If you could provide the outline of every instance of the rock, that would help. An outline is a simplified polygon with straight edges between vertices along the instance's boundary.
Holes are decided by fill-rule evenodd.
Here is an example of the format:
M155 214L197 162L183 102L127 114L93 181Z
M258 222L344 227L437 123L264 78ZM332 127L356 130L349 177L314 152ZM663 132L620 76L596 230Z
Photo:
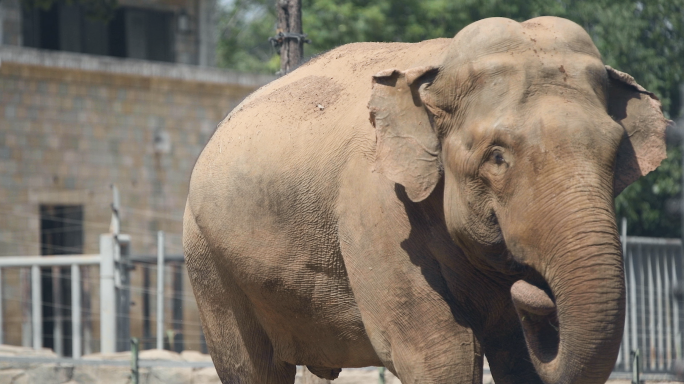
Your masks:
M108 366L104 365L100 366L89 366L81 365L74 368L72 380L79 384L126 384L130 382L130 368L123 366Z
M78 365L73 368L72 380L79 384L126 384L130 382L130 368L126 366L98 365ZM116 353L111 353L107 354L97 353L86 355L82 357L85 360L107 360L130 361L130 352L120 352Z
M22 369L15 368L11 369L4 369L0 370L0 384L26 384L30 383L53 384L63 384L70 380L72 367L61 367L54 364L31 364L30 367Z
M20 369L5 369L0 371L0 384L29 384L29 380L28 376L24 370Z
M56 364L21 362L2 362L0 357L0 384L38 383L51 384L62 384L69 380L72 368L70 367L61 367ZM0 356L15 357L54 358L59 357L51 350L46 348L35 350L33 348L7 345L0 345Z
M82 356L82 359L91 360L130 360L130 351L126 351L124 352L108 353L102 354L104 353L95 353L87 355Z
M210 355L201 353L202 352L197 351L185 350L187 351L182 351L180 355L183 360L191 362L211 362L212 360Z
M192 380L192 367L151 367L146 369L146 384L189 384ZM155 350L147 350L140 352L139 357L140 360L153 360L176 361L184 361L180 354L166 350L153 349Z
M194 368L192 372L192 377L191 384L222 384L214 367L205 367L203 368ZM210 355L201 353L198 351L187 350L180 353L181 358L189 362L212 362Z
M0 356L17 357L30 357L53 358L59 357L52 350L44 348L43 349L35 350L29 347L25 347L8 345L0 345ZM3 362L0 357L0 369L13 369L18 368L27 369L38 366L38 365L26 362L19 363L17 362Z
M218 376L216 369L213 367L208 367L206 368L202 368L194 370L192 374L192 380L191 384L222 384Z
M44 348L37 350L29 347L25 347L8 345L0 344L0 356L11 356L34 357L59 357L50 349Z
M71 379L73 368L71 367L65 367L54 364L40 364L42 365L37 365L25 371L28 377L28 383L54 384L61 384L65 383Z
M150 350L144 350L139 353L139 360L162 360L181 361L185 360L178 353L166 350L154 349Z
M192 382L193 375L192 368L188 367L177 367L173 368L165 367L153 367L148 369L146 377L147 377L146 384L187 384Z

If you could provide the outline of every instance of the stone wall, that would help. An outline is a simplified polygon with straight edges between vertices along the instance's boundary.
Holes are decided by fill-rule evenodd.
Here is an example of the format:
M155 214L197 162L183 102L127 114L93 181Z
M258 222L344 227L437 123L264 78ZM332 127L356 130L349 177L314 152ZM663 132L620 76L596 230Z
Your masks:
M196 158L222 118L248 94L272 78L265 76L252 76L213 69L19 48L0 48L0 216L0 256L40 254L40 231L39 208L41 204L83 205L84 211L84 253L98 253L100 234L109 231L112 195L110 185L115 184L120 191L122 232L132 235L131 254L155 254L156 231L165 230L167 254L182 254L181 240L182 218L190 173ZM20 305L20 298L28 298L20 289L17 270L6 270L4 278L5 343L22 344L21 322L26 320ZM98 273L96 268L90 272L94 318L98 316ZM131 316L139 319L142 300L139 287L132 298ZM199 336L199 320L190 306L186 315L195 337ZM133 283L141 286L141 270L132 271ZM140 338L140 326L132 321L132 333ZM189 283L184 279L185 296L192 299ZM171 309L167 303L169 319Z

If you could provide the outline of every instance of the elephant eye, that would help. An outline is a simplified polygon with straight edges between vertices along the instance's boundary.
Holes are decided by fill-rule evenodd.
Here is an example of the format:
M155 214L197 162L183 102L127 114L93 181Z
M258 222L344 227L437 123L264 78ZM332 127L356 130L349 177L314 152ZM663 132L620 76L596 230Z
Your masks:
M506 160L501 150L497 149L495 149L490 153L489 157L489 161L490 161L497 165L502 165L506 164Z
M494 182L501 181L503 177L509 169L510 165L511 156L506 149L498 146L490 149L485 158L486 160L482 163L481 174L488 182Z

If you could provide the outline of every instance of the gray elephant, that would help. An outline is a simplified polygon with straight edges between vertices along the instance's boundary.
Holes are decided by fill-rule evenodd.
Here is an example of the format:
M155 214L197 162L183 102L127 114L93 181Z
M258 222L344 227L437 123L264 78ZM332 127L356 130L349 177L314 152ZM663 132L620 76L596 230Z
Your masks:
M385 366L404 383L480 383L485 355L496 383L604 383L613 368L623 331L625 296L621 249L612 199L628 185L657 167L665 156L664 132L667 125L657 98L637 84L631 76L606 66L586 31L564 18L542 17L520 23L504 18L484 19L463 29L453 38L415 43L358 43L334 49L252 94L222 122L197 161L192 175L184 220L183 240L189 276L196 296L209 349L223 383L294 383L295 365L305 365L318 376L332 379L345 367Z

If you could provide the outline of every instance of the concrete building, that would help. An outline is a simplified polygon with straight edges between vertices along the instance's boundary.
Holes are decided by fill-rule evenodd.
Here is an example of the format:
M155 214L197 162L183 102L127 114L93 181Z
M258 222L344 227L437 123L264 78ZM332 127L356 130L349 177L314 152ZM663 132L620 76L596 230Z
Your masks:
M121 0L105 21L91 18L92 10L76 2L70 5L58 2L48 10L26 9L16 0L1 0L0 5L0 203L0 256L98 253L99 234L109 232L113 184L117 186L121 197L121 231L131 235L130 254L154 254L158 229L167 232L167 253L181 255L182 218L189 176L197 156L213 132L218 122L247 95L273 78L266 76L235 73L210 67L214 61L215 0ZM30 346L28 272L7 268L2 275L3 343ZM67 308L69 304L68 271L43 269L43 344L69 356L71 350L57 340L56 333L69 337ZM199 323L188 281L182 274L168 280L188 302L179 316L168 303L168 328L184 335L185 347L198 348L200 341ZM131 336L149 337L151 316L141 309L147 299L144 286L155 282L146 280L143 266L132 271ZM89 332L84 351L98 351L98 274L96 268L85 272L85 332Z

